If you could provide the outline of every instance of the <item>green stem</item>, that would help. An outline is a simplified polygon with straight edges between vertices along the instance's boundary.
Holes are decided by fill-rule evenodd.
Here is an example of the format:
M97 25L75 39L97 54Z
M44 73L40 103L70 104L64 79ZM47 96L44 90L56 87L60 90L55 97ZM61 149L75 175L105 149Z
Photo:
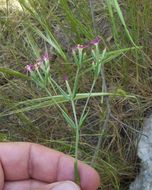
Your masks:
M44 80L38 69L36 69L36 70L41 81L43 83Z
M57 92L51 80L50 81L50 77L49 80L48 80L51 85L52 88L56 95L57 95Z
M76 129L76 136L75 151L75 157L74 168L74 172L75 182L78 184L80 184L80 178L78 168L78 153L79 137L79 129L77 117L75 105L73 98L71 98L71 103L74 117L75 121ZM52 98L54 102L60 110L62 112L63 110L53 98ZM46 92L52 97L52 95L49 90L45 87Z
M78 184L80 184L80 178L78 168L78 153L79 137L79 126L77 116L76 107L74 99L76 91L75 93L74 90L72 94L72 92L69 84L67 80L66 82L67 90L70 96L70 100L72 108L74 119L76 130L76 134L75 149L75 157L74 168L74 172L75 182ZM76 82L78 79L79 68L77 71L77 75L75 81L75 85L77 86Z
M83 111L81 115L81 118L84 116L86 109L90 99L92 92L96 82L96 79L94 79L94 80L91 87L89 94L84 107Z
M74 83L73 94L73 99L75 97L77 90L77 86L79 77L80 67L78 67L77 70Z
M72 98L71 103L73 112L76 128L76 134L75 149L75 159L74 168L74 172L75 182L78 184L80 184L80 178L78 168L78 153L79 139L79 127L77 117L75 105L74 101Z
M80 178L78 168L78 153L79 139L80 135L79 137L79 126L77 126L76 131L76 135L75 150L75 158L74 169L74 173L75 181L79 186L80 182Z
M75 104L73 98L71 101L73 113L75 121L76 126L78 126L78 122L76 112Z

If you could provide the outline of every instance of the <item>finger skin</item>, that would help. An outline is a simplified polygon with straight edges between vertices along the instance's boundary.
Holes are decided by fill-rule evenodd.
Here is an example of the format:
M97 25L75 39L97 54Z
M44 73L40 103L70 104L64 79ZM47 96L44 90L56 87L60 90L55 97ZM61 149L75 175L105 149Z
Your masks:
M18 181L6 182L4 186L4 190L34 190L38 188L44 187L49 184L42 182L34 180L24 180L22 181Z
M0 164L0 190L3 190L4 182L4 176L3 169L1 163Z
M25 180L23 181L7 182L6 182L4 186L4 190L50 190L52 189L59 184L64 183L70 183L74 184L73 182L69 181L60 182L56 182L51 184L44 183L39 181L33 180ZM79 188L75 183L75 187L76 185L78 189L79 190Z
M62 153L48 148L43 146L32 143L22 143L17 142L13 143L0 143L0 159L5 175L5 180L9 181L26 180L30 179L30 178L48 183L56 182L58 181L69 180L74 181L74 159ZM82 190L95 190L99 187L100 181L99 176L96 171L89 166L79 161L79 170L81 181L81 186ZM2 187L3 180L0 185Z
M64 190L65 189L66 190L67 185L69 188L69 185L73 187L72 189L79 190L80 190L80 187L78 185L71 181L64 181L62 182L58 182L46 185L39 188L33 189L31 190L54 190L57 186L59 190L60 189Z

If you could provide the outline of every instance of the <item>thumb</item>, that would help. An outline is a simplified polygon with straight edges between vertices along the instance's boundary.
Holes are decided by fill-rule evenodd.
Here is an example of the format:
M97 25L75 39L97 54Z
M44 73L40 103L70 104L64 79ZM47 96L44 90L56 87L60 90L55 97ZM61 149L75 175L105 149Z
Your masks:
M62 181L64 182L59 182L55 183L42 187L36 190L80 190L80 187L73 182L71 181Z
M80 190L80 189L74 182L68 181L64 181L66 182L61 182L56 185L52 188L49 190Z

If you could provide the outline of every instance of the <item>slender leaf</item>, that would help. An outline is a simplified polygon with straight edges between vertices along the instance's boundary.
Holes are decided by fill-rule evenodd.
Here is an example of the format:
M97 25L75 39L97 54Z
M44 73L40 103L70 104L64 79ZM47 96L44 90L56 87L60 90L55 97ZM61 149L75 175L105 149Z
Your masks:
M13 69L5 68L0 68L0 72L8 75L21 78L25 79L30 80L30 78L28 76L17 71L11 70Z
M10 109L5 111L5 112L0 113L0 117L1 117L5 116L22 112L26 112L29 111L43 108L48 107L54 106L57 102L57 104L61 104L69 102L71 100L67 100L63 95L56 95L58 96L48 97L40 98L32 100L28 100L26 101L20 102L11 107ZM93 97L110 96L117 97L132 98L136 100L137 100L137 97L133 95L126 95L119 93L107 93L100 92L96 93L91 93L91 96L90 93L78 93L74 99L75 100L85 99L89 97L87 96ZM21 106L24 108L17 108ZM54 98L54 102L53 100Z
M69 125L70 127L75 128L76 128L76 126L72 119L71 119L65 111L62 111L62 114L65 119Z

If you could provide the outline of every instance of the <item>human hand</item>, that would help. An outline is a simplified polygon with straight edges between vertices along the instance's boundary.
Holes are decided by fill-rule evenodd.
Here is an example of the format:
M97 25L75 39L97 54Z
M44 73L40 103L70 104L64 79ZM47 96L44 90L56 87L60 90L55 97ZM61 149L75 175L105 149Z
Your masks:
M81 190L95 190L98 188L100 181L99 176L95 170L89 166L81 162L80 161L78 165L81 180L80 189L75 183L71 182L74 181L74 160L73 158L62 153L37 144L29 143L17 142L12 143L0 143L0 190Z

